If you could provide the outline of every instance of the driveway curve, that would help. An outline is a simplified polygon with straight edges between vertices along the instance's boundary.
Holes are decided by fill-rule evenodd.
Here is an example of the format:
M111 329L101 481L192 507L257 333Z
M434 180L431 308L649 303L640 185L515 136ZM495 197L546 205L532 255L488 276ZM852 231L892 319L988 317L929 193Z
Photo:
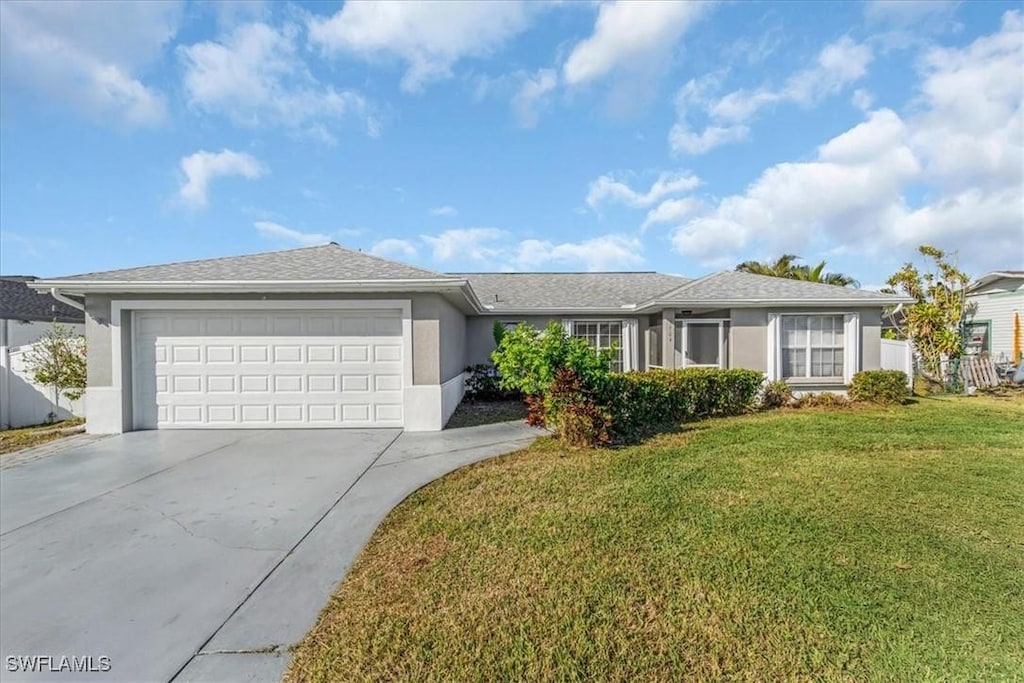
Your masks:
M396 430L140 431L97 441L0 472L0 646L4 680L78 680L59 668L63 656L98 667L109 657L109 671L87 674L89 681L261 681L279 679L288 663L288 648L301 639L386 513L416 489L458 467L525 447L539 432L521 424L507 423L432 433L403 433Z

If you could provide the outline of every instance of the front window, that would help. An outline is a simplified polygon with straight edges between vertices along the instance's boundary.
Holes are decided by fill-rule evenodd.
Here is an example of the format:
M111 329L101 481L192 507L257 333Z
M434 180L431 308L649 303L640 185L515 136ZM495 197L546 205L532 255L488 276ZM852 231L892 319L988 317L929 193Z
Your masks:
M782 317L782 337L781 341L782 373L785 378L842 378L844 374L844 317L840 315L795 315Z
M623 368L622 327L621 321L607 322L574 322L572 326L572 336L585 339L592 347L599 350L614 349L612 367L613 372L621 372Z

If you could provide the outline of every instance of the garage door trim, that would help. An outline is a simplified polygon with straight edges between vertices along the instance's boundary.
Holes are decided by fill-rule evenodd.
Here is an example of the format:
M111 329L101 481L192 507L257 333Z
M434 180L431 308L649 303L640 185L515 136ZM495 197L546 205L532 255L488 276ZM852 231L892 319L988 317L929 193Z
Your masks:
M351 311L388 309L401 311L402 327L402 359L403 393L408 392L413 383L413 362L411 300L405 299L323 299L301 300L287 299L193 300L171 299L147 299L143 300L112 300L111 305L111 363L114 388L123 391L126 384L131 387L132 381L125 382L125 373L132 368L135 331L134 324L130 340L124 338L122 322L126 313L130 316L132 311L157 310L179 311L196 310L230 310L237 311L280 310L285 309L311 311ZM129 422L133 429L136 421L133 398L124 402L124 408L132 411Z

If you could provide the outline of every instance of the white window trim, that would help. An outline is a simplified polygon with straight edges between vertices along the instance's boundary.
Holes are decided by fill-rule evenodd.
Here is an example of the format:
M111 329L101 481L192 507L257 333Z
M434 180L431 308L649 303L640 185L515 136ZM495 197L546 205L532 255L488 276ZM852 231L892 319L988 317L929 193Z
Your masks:
M563 318L562 324L569 336L575 336L574 325L578 323L619 323L621 327L622 349L622 371L627 372L637 369L639 365L638 352L638 325L636 319L629 318L623 319L568 318Z
M684 318L676 320L680 336L680 345L682 360L680 368L693 367L726 368L724 362L726 353L725 325L732 322L730 318ZM692 324L717 324L718 330L718 364L707 364L689 363L687 359L688 326Z
M861 329L859 313L846 311L782 311L768 313L767 336L768 347L767 352L766 374L768 382L783 379L781 371L781 316L843 316L843 323L844 344L843 348L844 372L842 379L843 384L850 384L854 374L860 370L860 343ZM837 378L807 378L801 377L802 381L819 379L825 384Z

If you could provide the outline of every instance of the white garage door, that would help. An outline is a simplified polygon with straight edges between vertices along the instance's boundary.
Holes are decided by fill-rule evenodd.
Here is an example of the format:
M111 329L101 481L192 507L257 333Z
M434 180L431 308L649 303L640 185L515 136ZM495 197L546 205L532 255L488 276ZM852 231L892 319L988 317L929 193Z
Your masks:
M133 321L133 398L136 428L224 428L399 427L403 425L402 319L399 311L315 311L136 311Z

